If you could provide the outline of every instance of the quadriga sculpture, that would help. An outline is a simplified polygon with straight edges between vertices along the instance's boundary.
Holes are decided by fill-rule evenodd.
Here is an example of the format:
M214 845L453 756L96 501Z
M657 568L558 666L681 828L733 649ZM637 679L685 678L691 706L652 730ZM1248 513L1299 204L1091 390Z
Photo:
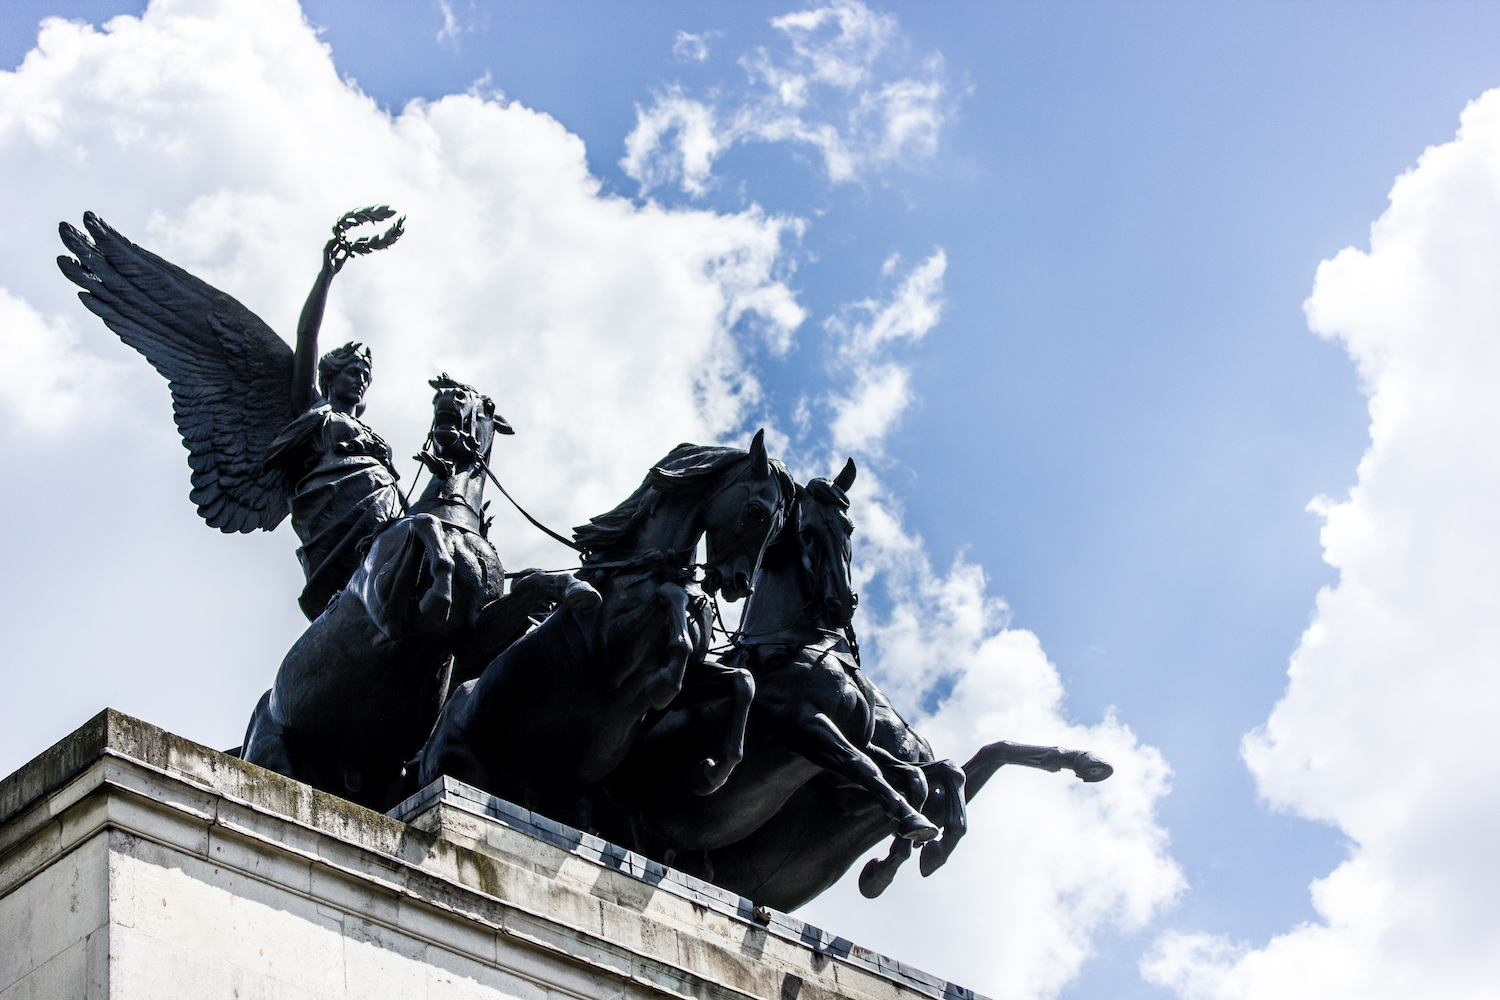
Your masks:
M700 539L707 539L703 587L733 600L748 596L764 545L787 517L795 488L781 464L767 457L761 432L748 450L681 444L653 467L639 488L620 506L575 530L575 540L588 553L577 576L598 588L603 604L594 612L562 607L490 662L479 677L454 691L420 760L422 784L446 774L580 827L591 827L589 788L617 768L648 718L668 706L682 689L690 671L706 671L732 698L740 719L749 708L751 688L743 673L702 662L710 634L706 597L694 579L693 557ZM739 757L744 723L728 719L707 748L685 766L712 787Z

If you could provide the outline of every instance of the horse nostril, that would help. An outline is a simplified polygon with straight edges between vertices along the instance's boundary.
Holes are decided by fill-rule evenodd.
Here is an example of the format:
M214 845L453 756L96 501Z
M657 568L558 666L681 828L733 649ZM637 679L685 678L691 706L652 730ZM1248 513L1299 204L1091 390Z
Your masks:
M753 591L749 575L743 571L735 573L734 581L736 590L744 596L749 596Z

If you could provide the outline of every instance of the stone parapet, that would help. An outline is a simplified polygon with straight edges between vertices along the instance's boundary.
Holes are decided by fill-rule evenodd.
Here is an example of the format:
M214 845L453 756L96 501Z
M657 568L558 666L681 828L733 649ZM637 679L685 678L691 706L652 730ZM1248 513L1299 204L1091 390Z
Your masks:
M442 778L384 816L108 709L0 784L0 998L230 998L508 997L523 1000L689 997L705 1000L819 1000L836 996L867 1000L984 1000L971 993L717 888L453 780Z

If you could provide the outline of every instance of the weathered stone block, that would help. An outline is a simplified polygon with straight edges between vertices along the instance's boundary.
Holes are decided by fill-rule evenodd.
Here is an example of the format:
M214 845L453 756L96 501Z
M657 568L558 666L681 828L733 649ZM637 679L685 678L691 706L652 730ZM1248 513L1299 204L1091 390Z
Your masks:
M445 777L384 816L108 710L0 783L0 1000L61 997L116 1000L227 997L308 1000L427 997L448 1000L976 1000L969 993L780 913L761 924L750 901Z

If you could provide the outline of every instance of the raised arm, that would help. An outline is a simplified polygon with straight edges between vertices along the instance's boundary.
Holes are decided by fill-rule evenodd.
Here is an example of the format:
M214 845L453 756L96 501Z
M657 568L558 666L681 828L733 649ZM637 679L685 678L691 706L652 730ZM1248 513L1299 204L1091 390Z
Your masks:
M292 387L292 397L298 410L303 411L311 408L319 398L317 383L317 368L319 360L318 336L332 278L341 268L349 255L340 251L340 239L334 238L325 245L323 253L323 265L300 314L298 323Z

